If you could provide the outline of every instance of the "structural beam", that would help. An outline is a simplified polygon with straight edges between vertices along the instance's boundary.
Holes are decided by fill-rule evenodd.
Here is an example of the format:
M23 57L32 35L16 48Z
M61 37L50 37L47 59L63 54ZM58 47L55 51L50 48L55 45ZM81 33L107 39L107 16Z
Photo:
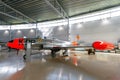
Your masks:
M1 18L0 19L0 23L9 24L11 23Z
M0 5L1 3L4 8L2 9L0 9L0 13L5 15L9 17L17 20L24 21L27 23L31 23L32 22L36 23L36 20L33 19L27 16L21 12L13 8L5 3L1 0L0 1ZM9 11L12 11L12 13L7 12ZM25 19L26 19L26 20L25 21Z
M11 18L21 21L22 21L24 20L17 17L11 15L0 11L0 14L2 14ZM26 21L24 21L27 23L30 23Z
M65 11L62 7L57 0L54 0L54 2L52 2L49 0L45 0L46 3L58 13L62 18L67 19L69 18L67 12L65 12Z

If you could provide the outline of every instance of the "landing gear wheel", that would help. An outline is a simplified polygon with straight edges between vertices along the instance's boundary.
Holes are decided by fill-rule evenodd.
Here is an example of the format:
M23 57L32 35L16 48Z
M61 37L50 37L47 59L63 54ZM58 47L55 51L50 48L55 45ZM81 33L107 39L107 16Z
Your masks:
M91 51L91 49L88 49L88 55L90 55Z
M95 55L95 52L93 52L93 55Z
M88 54L89 56L92 52L94 56L95 54L95 49L88 49Z
M26 60L26 55L27 54L23 55L23 58L25 62Z
M51 52L51 57L54 58L56 57L56 55L54 51Z

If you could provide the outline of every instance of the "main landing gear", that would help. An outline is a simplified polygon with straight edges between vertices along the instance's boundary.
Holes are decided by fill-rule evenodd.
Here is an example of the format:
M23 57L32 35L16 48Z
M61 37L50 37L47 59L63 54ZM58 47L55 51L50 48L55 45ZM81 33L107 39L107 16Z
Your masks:
M56 57L56 52L60 51L61 49L56 47L54 48L52 48L51 51L51 57L54 58Z
M62 49L58 47L54 47L56 48L52 48L51 51L51 57L54 58L56 57L56 52L60 51ZM62 53L63 55L64 56L68 56L66 47L64 50L63 48L64 52Z
M88 54L89 56L92 52L94 56L95 54L95 49L90 48L89 50L88 48Z

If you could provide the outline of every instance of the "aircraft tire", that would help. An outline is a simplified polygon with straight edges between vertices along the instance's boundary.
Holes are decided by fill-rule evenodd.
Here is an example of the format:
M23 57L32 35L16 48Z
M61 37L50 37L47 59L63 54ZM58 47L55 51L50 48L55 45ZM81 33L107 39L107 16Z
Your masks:
M93 55L95 55L95 52L93 52Z
M90 55L91 51L91 49L88 49L88 55Z
M55 51L52 51L51 53L51 57L54 58L56 57Z
M26 55L27 54L23 55L23 60L26 61Z

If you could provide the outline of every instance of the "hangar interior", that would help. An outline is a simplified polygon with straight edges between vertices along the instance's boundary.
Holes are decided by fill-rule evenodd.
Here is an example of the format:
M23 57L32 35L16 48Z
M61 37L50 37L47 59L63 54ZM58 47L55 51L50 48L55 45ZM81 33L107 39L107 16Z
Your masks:
M57 58L51 58L51 54L53 49L49 48L51 51L45 49L41 50L40 49L36 50L31 49L32 43L28 48L25 53L25 50L19 50L18 54L16 56L16 50L9 51L8 49L2 49L0 45L0 71L1 77L0 75L0 80L34 80L32 79L39 80L120 80L119 62L120 60L120 45L119 47L120 39L120 27L119 29L120 23L120 1L118 0L62 0L0 0L0 43L6 43L17 38L41 38L56 39L69 42L76 41L76 37L78 34L80 38L79 41L80 45L84 50L79 47L81 49L73 49L77 47L76 46L69 46L65 47L65 46L59 48L62 49L70 49L66 52L70 55L60 57L64 50L57 52ZM90 52L82 46L87 46L88 49L92 44L93 42L98 40L105 41L114 44L115 48L112 50L105 50L101 51L96 49L95 55L88 55L86 51ZM26 53L27 62L23 61L23 54ZM117 47L117 53L116 50L116 45Z

